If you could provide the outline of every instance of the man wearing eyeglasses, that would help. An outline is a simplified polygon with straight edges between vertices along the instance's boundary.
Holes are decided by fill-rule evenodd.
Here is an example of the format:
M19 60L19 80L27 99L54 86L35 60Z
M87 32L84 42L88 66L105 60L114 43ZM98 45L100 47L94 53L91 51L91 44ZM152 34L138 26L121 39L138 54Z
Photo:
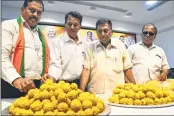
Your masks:
M80 89L84 91L87 84L88 86L88 91L93 93L100 94L108 95L112 93L113 88L115 88L117 84L124 84L125 82L124 74L127 76L130 82L135 83L135 82L131 69L132 65L130 60L129 55L125 47L125 46L120 40L112 41L111 36L112 38L112 24L110 20L101 18L103 19L99 19L96 23L96 27L97 33L99 40L97 41L92 42L87 49L86 53L85 57L86 55L84 66L82 73L80 84Z
M155 39L157 34L157 28L152 24L146 24L142 29L142 41L129 47L128 50L133 64L133 68L132 68L136 83L145 83L150 80L157 80L162 81L166 80L166 75L167 77L169 67L165 53L162 48L155 45L154 42Z
M44 5L42 1L43 0L25 0L22 8L21 9L21 15L17 19L7 20L3 22L2 23L2 78L1 82L2 92L2 97L9 97L13 98L15 97L19 97L25 94L31 89L35 88L40 86L40 82L41 78L44 74L48 72L49 56L49 50L46 39L44 37L40 30L37 26L38 23L44 10Z
M79 13L75 11L71 11L65 15L65 32L61 35L59 37L55 38L55 40L53 43L53 48L51 54L51 58L50 62L49 73L48 74L52 77L56 78L59 81L63 80L63 81L71 83L75 83L79 84L79 81L83 66L84 60L84 51L82 42L78 35L78 32L81 28L82 19L82 15ZM46 78L42 81L44 81L48 78Z

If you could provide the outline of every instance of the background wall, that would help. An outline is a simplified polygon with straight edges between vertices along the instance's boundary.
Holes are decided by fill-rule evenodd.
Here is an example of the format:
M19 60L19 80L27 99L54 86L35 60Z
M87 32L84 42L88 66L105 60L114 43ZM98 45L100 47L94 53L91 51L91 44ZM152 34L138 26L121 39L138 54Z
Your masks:
M173 29L163 32L162 32L158 34L156 39L155 42L155 43L163 48L166 54L169 64L170 68L174 68L174 27Z
M162 20L156 21L155 24L157 27L159 31L159 32L155 41L155 43L163 48L166 53L170 67L170 68L174 68L174 44L174 16L170 16ZM137 38L137 42L139 42L141 39L141 30L143 26L144 25L140 25L131 23L122 22L114 20L114 22L112 19L113 26L113 30L125 32L135 33ZM47 22L60 24L64 24L64 18L65 14L64 13L54 12L44 12L42 17L41 22ZM2 6L2 19L10 19L15 18L20 15L20 9L13 8L9 7L6 7ZM95 24L97 20L97 18L83 16L82 26L95 28ZM149 22L152 23L154 22Z
M133 33L138 34L141 32L142 25L128 23L117 21L112 21L113 27L114 30L119 31L129 32ZM46 12L46 10L43 14L40 22L47 22L60 24L64 24L64 19L65 15L64 13L52 12ZM13 8L7 7L2 6L3 11L2 14L2 18L5 19L10 19L15 18L20 15L20 9ZM88 17L84 16L83 18L82 25L83 26L95 28L95 24L98 19L96 18Z

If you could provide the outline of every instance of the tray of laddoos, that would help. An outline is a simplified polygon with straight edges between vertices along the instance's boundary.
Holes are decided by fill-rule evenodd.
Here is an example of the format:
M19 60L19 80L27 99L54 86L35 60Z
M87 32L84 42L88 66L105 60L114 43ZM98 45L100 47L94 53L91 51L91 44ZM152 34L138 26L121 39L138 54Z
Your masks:
M77 115L109 115L110 111L111 110L109 105L105 104L104 103L101 99L97 98L95 94L92 94L88 92L83 92L79 89L78 88L77 84L73 83L72 84L66 83L63 81L59 81L59 83L53 83L49 78L44 85L43 83L43 85L39 88L41 89L33 89L28 92L26 96L18 98L12 103L10 107L6 108L7 110L8 108L8 114L15 115L72 115L70 116Z
M109 105L111 105L119 107L123 107L138 108L154 108L167 107L174 106L174 94L173 90L174 86L173 87L173 82L170 82L170 83L166 81L167 82L154 81L150 81L145 84L136 84L136 85L129 83L127 83L123 85L116 85L112 92L113 92L111 96L108 99Z

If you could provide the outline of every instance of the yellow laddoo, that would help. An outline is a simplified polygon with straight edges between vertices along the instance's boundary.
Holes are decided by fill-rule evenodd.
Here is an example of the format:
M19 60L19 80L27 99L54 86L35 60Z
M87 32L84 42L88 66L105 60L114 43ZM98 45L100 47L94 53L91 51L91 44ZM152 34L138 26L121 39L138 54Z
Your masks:
M156 96L153 92L149 91L146 93L147 98L148 97L154 99L156 98Z
M67 104L62 102L63 103L59 103L57 107L58 111L61 112L67 112L68 110L68 105Z
M39 100L37 100L33 102L30 106L30 108L34 111L38 111L42 109L41 101Z
M99 110L99 112L102 112L104 109L104 104L100 103L102 102L97 102L97 106L96 106Z
M77 114L73 111L68 111L67 110L66 115L72 116L75 116Z
M73 83L69 86L71 86L71 89L76 90L78 89L78 85L75 83Z
M86 110L84 111L86 115L92 116L93 114L93 110L90 108L86 108L88 109L84 109Z
M55 113L51 111L49 111L44 114L50 116L51 115L55 116Z
M58 101L61 102L66 102L67 98L67 95L64 93L60 93L58 96Z
M127 101L128 106L129 105L133 105L134 102L132 98L128 98Z
M43 110L46 112L55 110L54 109L54 105L51 103L45 103L43 107Z
M134 105L142 105L142 101L140 99L136 99L135 101L134 99Z
M77 91L73 90L71 90L71 91L67 93L67 97L71 100L75 99L75 97L76 99L78 95Z
M85 115L85 112L81 110L77 112L76 115L80 115L81 116Z
M36 111L34 115L38 116L39 115L44 115L44 111L42 110L38 111Z
M54 92L54 96L58 97L58 96L60 93L64 93L63 89L59 88L57 88Z
M128 98L121 98L119 101L120 104L127 104L128 100Z
M72 101L70 106L71 110L74 110L72 111L77 112L81 109L82 105L80 101L81 100L75 99L73 100Z
M71 91L71 87L69 83L65 83L63 87L62 88L64 92L65 93L69 93L67 92Z
M44 99L41 103L42 106L44 106L44 104L52 102L48 99Z
M147 105L154 105L154 100L151 98L146 98L147 101L146 102Z
M82 107L84 110L88 108L92 108L92 102L89 100L84 100L82 103Z
M99 108L95 106L93 108L92 106L93 114L93 115L97 115L101 112L99 112Z

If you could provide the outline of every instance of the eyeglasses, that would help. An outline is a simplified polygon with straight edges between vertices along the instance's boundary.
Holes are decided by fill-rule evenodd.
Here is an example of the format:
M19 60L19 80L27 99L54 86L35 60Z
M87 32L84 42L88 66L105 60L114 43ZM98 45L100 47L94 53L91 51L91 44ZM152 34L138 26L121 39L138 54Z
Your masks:
M70 28L73 26L75 28L81 27L80 26L80 24L78 23L73 23L75 24L70 23L66 23L66 25L69 29Z
M36 14L40 16L42 13L42 11L37 11L36 10L32 8L28 8L30 12L30 13L34 14L36 12L38 13Z
M145 36L153 36L156 35L152 32L144 31L143 34Z
M105 29L101 30L97 30L97 32L101 34L102 32L107 33L111 30L108 29Z

